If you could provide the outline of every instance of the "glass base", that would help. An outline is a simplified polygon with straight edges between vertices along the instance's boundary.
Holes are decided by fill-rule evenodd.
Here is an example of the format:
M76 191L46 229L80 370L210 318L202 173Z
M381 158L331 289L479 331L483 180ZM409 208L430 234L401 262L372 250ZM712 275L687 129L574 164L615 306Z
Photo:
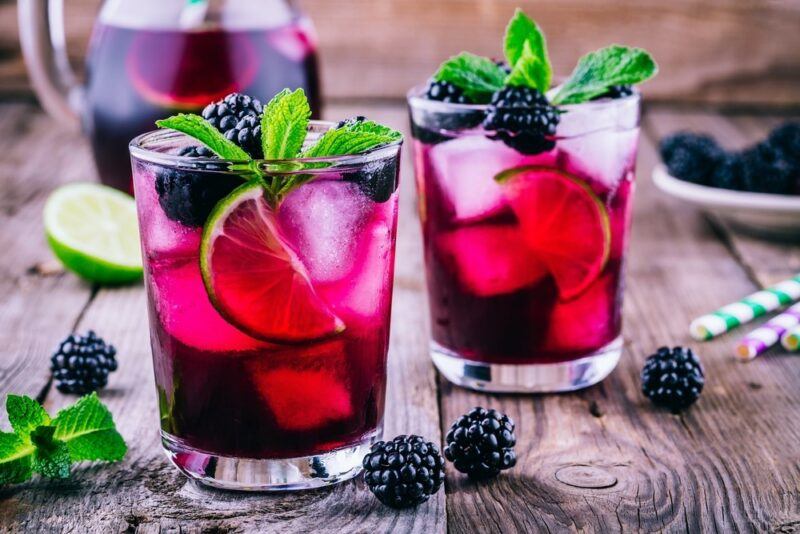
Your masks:
M622 340L621 336L601 349L585 357L567 362L540 364L499 364L478 362L462 358L456 353L431 340L430 350L433 361L440 373L451 382L460 386L480 391L518 393L564 392L577 390L596 384L605 378L616 367L622 351Z
M322 454L286 459L257 459L220 456L188 447L177 438L162 431L162 444L170 461L187 476L200 483L215 488L229 490L270 492L292 491L324 487L348 480L358 475L362 469L362 460L382 434L382 428L378 429L354 445Z

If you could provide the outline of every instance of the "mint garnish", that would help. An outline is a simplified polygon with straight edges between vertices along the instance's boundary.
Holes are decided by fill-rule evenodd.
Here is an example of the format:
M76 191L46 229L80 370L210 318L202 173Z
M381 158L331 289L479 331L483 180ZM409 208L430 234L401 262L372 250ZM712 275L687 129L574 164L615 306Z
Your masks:
M199 115L193 114L179 114L155 122L159 127L176 130L196 139L206 146L221 158L230 160L247 161L252 158L240 147L228 139L218 130Z
M434 81L449 82L461 89L468 98L477 103L483 103L488 102L492 94L499 90L504 86L506 74L502 68L490 59L466 52L462 53L447 60L440 66L434 77Z
M552 66L548 55L545 37L538 25L520 9L518 8L507 26L504 41L504 51L507 63L512 69L512 76L521 59L527 58L528 63L536 62L542 64L536 69L542 71L542 75L535 78L544 78L547 82L535 87L543 93L548 89L552 75ZM505 82L509 85L515 85L510 78Z
M29 479L35 471L48 478L65 478L69 476L71 463L84 460L113 462L121 460L127 452L127 447L121 435L117 432L110 412L94 393L80 399L72 406L62 409L52 420L42 406L30 397L9 395L6 401L6 408L14 433L0 432L0 484L17 483Z
M658 69L654 60L644 49L613 45L590 53L581 58L571 75L561 87L553 99L554 104L560 105L567 104L574 104L586 101L603 94L613 85L630 85L642 82L656 74Z
M294 91L283 89L265 107L261 118L262 146L266 160L282 160L293 159L299 156L305 158L316 158L358 154L402 139L402 134L390 128L371 121L355 121L327 131L310 147L300 153L305 142L311 111L306 95L301 88ZM177 130L198 140L222 158L248 162L243 166L230 167L237 172L241 172L246 180L260 180L270 203L275 207L287 193L312 177L308 174L281 174L277 171L298 171L304 168L318 168L325 165L319 163L279 165L271 164L270 173L259 167L243 149L223 136L218 130L199 115L180 114L157 122L159 127Z
M265 159L291 159L296 157L300 151L306 136L311 112L307 98L302 88L292 92L285 88L269 102L264 110L261 121L263 151Z
M522 54L517 61L511 72L506 79L506 85L530 87L544 93L549 89L552 73L549 65L542 61L540 57L535 54L530 41L525 41Z
M402 134L390 128L371 121L362 121L344 125L339 128L328 130L318 139L316 143L303 153L303 157L312 158L340 156L363 153L376 147L398 141L402 138Z

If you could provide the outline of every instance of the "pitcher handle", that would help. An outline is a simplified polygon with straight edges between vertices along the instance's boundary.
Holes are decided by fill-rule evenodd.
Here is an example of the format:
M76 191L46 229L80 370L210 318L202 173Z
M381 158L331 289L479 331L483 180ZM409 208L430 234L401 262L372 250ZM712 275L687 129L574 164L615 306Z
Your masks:
M48 113L60 121L74 128L79 128L84 104L84 93L70 65L66 49L66 42L64 26L64 9L63 0L18 0L18 17L21 47L31 82L41 104Z

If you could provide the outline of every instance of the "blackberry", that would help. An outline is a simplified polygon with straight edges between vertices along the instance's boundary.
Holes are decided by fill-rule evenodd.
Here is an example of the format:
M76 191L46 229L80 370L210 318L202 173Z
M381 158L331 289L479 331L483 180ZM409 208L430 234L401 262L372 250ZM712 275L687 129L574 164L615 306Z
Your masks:
M785 158L784 154L774 149L770 143L761 143L746 150L741 154L743 173L742 179L745 190L755 192L777 194L789 194L793 192L797 172L795 166Z
M371 492L384 504L394 508L403 508L416 506L426 501L440 489L444 479L444 461L436 445L417 435L401 435L388 442L382 441L375 443L363 461L364 479Z
M710 177L709 185L719 188L731 190L744 190L744 180L742 160L740 154L725 154L717 164Z
M525 154L535 154L551 150L556 144L551 138L555 133L560 119L558 110L549 103L544 95L536 89L512 86L503 88L492 96L488 113L483 123L484 129L497 132L491 138L501 140L507 145Z
M336 125L335 129L339 129L348 126L354 125L366 121L366 117L360 115L345 119L341 121Z
M717 165L726 154L711 137L687 132L680 132L661 140L660 147L661 155L671 175L686 181L703 185L709 185L712 173Z
M343 179L356 183L361 191L373 201L378 203L382 203L387 201L398 187L398 171L396 157L389 160L374 162L366 164L358 171L346 174Z
M704 373L699 359L690 348L676 347L671 349L667 347L661 347L655 353L648 357L641 373L642 391L654 404L669 408L675 413L679 412L692 404L699 398L704 386Z
M516 463L516 457L513 448L516 442L513 419L493 409L487 410L481 407L476 407L455 421L446 435L446 446L444 452L446 459L453 462L455 468L473 479L478 480L495 477L503 470L513 467Z
M223 173L209 172L196 172L180 169L161 168L156 172L155 181L155 188L161 207L168 218L190 227L197 227L203 225L217 202L229 194L237 187L243 183L240 177Z
M774 129L769 136L767 141L772 148L782 154L783 158L790 162L800 171L800 122L788 122Z
M506 61L502 60L495 60L494 62L506 75L510 74L512 70L511 68Z
M216 156L210 149L204 146L186 146L181 149L178 154L179 156L197 158L215 158Z
M617 99L627 97L633 95L633 90L631 85L614 85L610 86L606 92L591 99L593 100L608 99Z
M464 94L463 90L451 83L440 81L430 81L426 90L425 97L429 99L448 103L467 104L471 103L470 99Z
M109 373L117 369L116 350L114 346L106 343L91 330L84 336L73 334L62 341L51 358L51 370L58 390L64 393L83 395L99 389L107 385Z
M247 95L236 93L231 93L221 100L210 104L202 110L202 117L221 132L230 140L238 145L254 158L263 158L263 153L261 143L261 131L260 120L263 109L260 101Z

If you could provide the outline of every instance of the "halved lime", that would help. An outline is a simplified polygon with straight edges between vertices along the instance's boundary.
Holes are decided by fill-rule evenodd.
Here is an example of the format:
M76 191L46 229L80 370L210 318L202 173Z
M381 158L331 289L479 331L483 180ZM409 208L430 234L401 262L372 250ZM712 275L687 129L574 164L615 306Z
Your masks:
M109 285L126 283L138 280L142 275L142 264L135 202L129 195L103 185L87 183L73 183L60 187L52 192L44 207L44 223L47 239L54 253L69 270L89 281Z
M200 255L201 271L210 300L220 314L241 330L258 339L279 343L297 343L320 339L341 332L346 327L316 292L305 267L282 235L273 209L264 197L264 190L259 183L253 182L241 186L217 204L204 227Z

